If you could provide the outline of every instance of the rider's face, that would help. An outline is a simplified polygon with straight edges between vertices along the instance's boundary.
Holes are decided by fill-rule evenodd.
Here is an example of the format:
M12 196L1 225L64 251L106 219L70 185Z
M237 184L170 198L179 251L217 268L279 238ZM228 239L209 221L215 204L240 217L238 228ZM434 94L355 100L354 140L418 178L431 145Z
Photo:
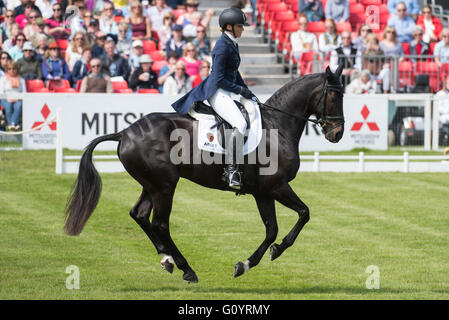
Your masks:
M234 25L234 36L237 38L241 37L242 34L244 30L244 26L242 25ZM228 26L228 30L232 32L232 27L230 26Z

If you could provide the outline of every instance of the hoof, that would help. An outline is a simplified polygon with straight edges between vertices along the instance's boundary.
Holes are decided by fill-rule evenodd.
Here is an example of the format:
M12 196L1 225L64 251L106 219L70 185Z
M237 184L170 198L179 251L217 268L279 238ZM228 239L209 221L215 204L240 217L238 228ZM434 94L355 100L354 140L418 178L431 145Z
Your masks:
M234 272L234 277L236 277L240 276L245 273L245 271L244 264L240 261L235 265Z
M281 251L280 245L276 244L272 244L270 248L270 255L271 261L275 260L277 258L282 254L282 249Z
M183 280L189 283L196 283L198 282L198 278L194 271L191 270L186 272L183 275Z
M170 262L167 260L162 262L161 261L161 265L162 269L168 271L169 273L173 273L174 269L174 264Z

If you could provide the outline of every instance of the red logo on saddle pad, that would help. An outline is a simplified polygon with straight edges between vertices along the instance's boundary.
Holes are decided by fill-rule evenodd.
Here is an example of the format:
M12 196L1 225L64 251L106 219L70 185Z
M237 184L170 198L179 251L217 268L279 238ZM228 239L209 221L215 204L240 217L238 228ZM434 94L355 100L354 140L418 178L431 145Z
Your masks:
M34 128L44 123L48 118L51 112L46 103L41 110L41 113L45 121L35 121L32 126L32 128ZM54 121L49 124L48 125L50 129L50 130L55 131L57 127L56 126L56 121ZM41 128L38 129L38 130L39 131Z
M214 135L211 133L207 133L207 137L210 143L211 142L214 140Z
M353 125L351 129L351 131L360 131L364 124L365 123L367 124L370 131L380 131L379 127L378 126L375 122L368 122L366 121L370 113L370 112L367 106L365 104L361 111L361 114L364 120L363 122L355 122Z

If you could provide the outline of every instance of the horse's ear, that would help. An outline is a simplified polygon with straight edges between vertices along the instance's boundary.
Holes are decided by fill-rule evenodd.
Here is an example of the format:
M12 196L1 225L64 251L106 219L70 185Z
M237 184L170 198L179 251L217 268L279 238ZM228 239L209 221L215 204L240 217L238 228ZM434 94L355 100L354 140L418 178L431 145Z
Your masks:
M343 70L343 64L340 64L337 68L335 72L335 76L338 78L340 78L341 75Z
M329 78L333 76L333 74L329 66L327 66L326 71L325 69L327 77Z

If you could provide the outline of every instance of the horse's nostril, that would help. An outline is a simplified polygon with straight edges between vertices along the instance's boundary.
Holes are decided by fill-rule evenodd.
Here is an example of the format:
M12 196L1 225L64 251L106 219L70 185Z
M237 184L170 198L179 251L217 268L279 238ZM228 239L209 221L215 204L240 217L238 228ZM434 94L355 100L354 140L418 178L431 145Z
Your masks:
M340 132L337 132L335 136L336 140L340 140L342 137L342 131L338 131Z

